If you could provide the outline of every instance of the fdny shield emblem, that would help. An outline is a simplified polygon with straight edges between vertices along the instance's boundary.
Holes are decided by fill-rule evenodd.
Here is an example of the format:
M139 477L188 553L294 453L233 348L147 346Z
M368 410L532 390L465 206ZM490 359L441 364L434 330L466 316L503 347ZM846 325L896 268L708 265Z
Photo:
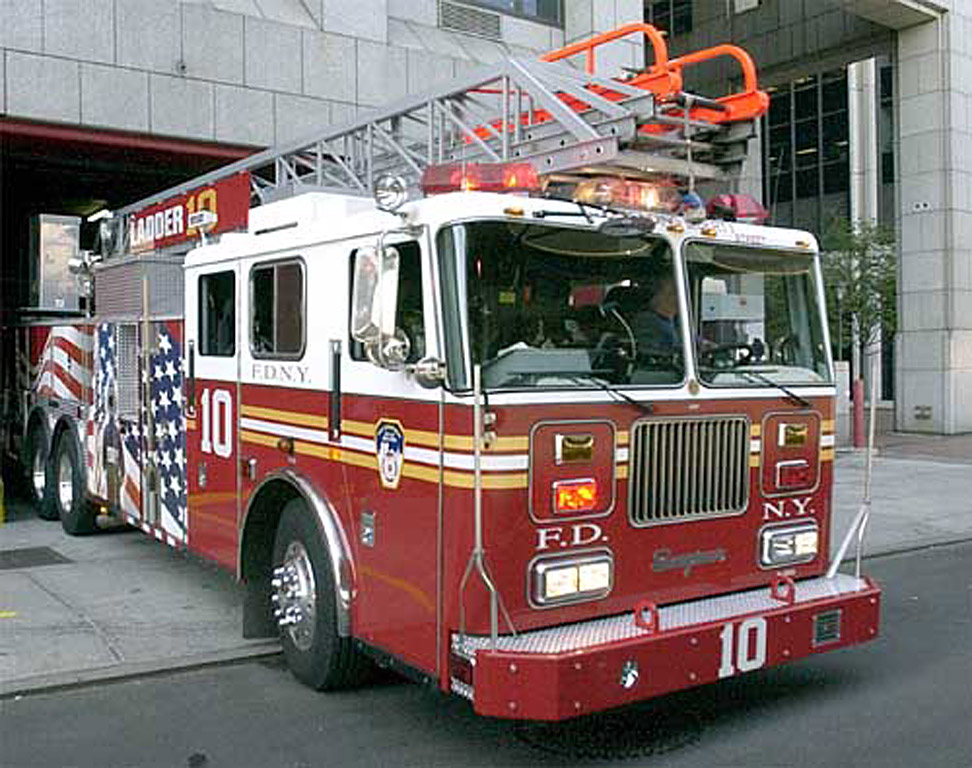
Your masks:
M403 463L404 443L404 437L401 425L397 422L384 420L379 422L375 435L378 469L381 483L384 488L393 489L397 488L401 477Z

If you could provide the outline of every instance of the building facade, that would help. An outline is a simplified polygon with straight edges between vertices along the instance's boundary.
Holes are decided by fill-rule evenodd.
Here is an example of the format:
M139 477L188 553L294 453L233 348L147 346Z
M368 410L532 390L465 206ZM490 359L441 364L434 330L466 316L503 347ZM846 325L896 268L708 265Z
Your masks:
M322 126L335 125L509 54L530 56L630 21L647 20L666 30L673 55L731 40L751 51L773 100L742 184L766 203L775 222L823 232L834 218L881 221L896 228L899 253L899 326L883 389L895 399L896 426L905 430L953 433L972 429L972 9L959 0L0 0L0 308L14 306L26 294L29 218L39 212L82 215L123 204L268 145L283 143ZM651 63L640 41L626 39L598 57L598 67L605 75ZM692 74L690 88L725 90L739 77L730 65L719 64Z

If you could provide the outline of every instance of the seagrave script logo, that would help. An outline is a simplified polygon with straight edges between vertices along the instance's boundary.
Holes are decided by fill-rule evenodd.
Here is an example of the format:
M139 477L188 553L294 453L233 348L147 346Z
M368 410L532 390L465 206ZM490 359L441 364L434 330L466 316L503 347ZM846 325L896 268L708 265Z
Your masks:
M683 571L685 577L689 577L694 567L724 562L729 558L725 549L719 549L707 551L699 551L678 555L673 555L671 549L660 549L653 552L652 563L652 570L656 572L664 572L678 570Z

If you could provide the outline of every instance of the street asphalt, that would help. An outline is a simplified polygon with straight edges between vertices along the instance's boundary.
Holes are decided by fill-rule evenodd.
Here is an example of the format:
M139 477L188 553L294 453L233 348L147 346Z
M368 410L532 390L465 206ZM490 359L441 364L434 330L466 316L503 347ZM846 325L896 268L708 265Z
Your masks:
M68 538L57 524L38 520L24 502L8 502L6 519L0 529L0 698L41 690L273 654L280 650L277 642L244 640L241 635L241 591L231 577L204 562L178 553L137 532L122 531L81 538ZM880 454L875 458L871 518L866 541L866 555L874 556L972 539L972 440L967 435L954 438L901 436L884 436ZM835 463L834 529L831 543L834 550L861 506L863 497L864 453L839 453Z
M525 768L612 765L675 768L967 768L972 767L972 730L968 725L972 702L972 542L871 559L867 568L884 586L881 635L872 643L824 654L610 711L559 723L512 722L476 716L466 701L387 675L358 690L317 695L290 676L280 656L0 700L0 765L7 768L369 768L380 766L411 768Z

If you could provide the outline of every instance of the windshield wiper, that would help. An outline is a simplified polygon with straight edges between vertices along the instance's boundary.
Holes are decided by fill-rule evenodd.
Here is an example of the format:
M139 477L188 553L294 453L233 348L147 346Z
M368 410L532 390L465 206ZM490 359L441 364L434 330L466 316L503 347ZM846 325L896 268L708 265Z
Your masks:
M812 408L811 403L782 384L757 371L740 371L738 370L734 372L744 377L756 380L769 386L777 388L784 393L791 402L806 408Z
M592 374L579 373L569 377L577 383L582 379L591 382L596 386L615 398L633 405L646 415L654 415L654 409L652 405L640 402L620 391L612 388Z

